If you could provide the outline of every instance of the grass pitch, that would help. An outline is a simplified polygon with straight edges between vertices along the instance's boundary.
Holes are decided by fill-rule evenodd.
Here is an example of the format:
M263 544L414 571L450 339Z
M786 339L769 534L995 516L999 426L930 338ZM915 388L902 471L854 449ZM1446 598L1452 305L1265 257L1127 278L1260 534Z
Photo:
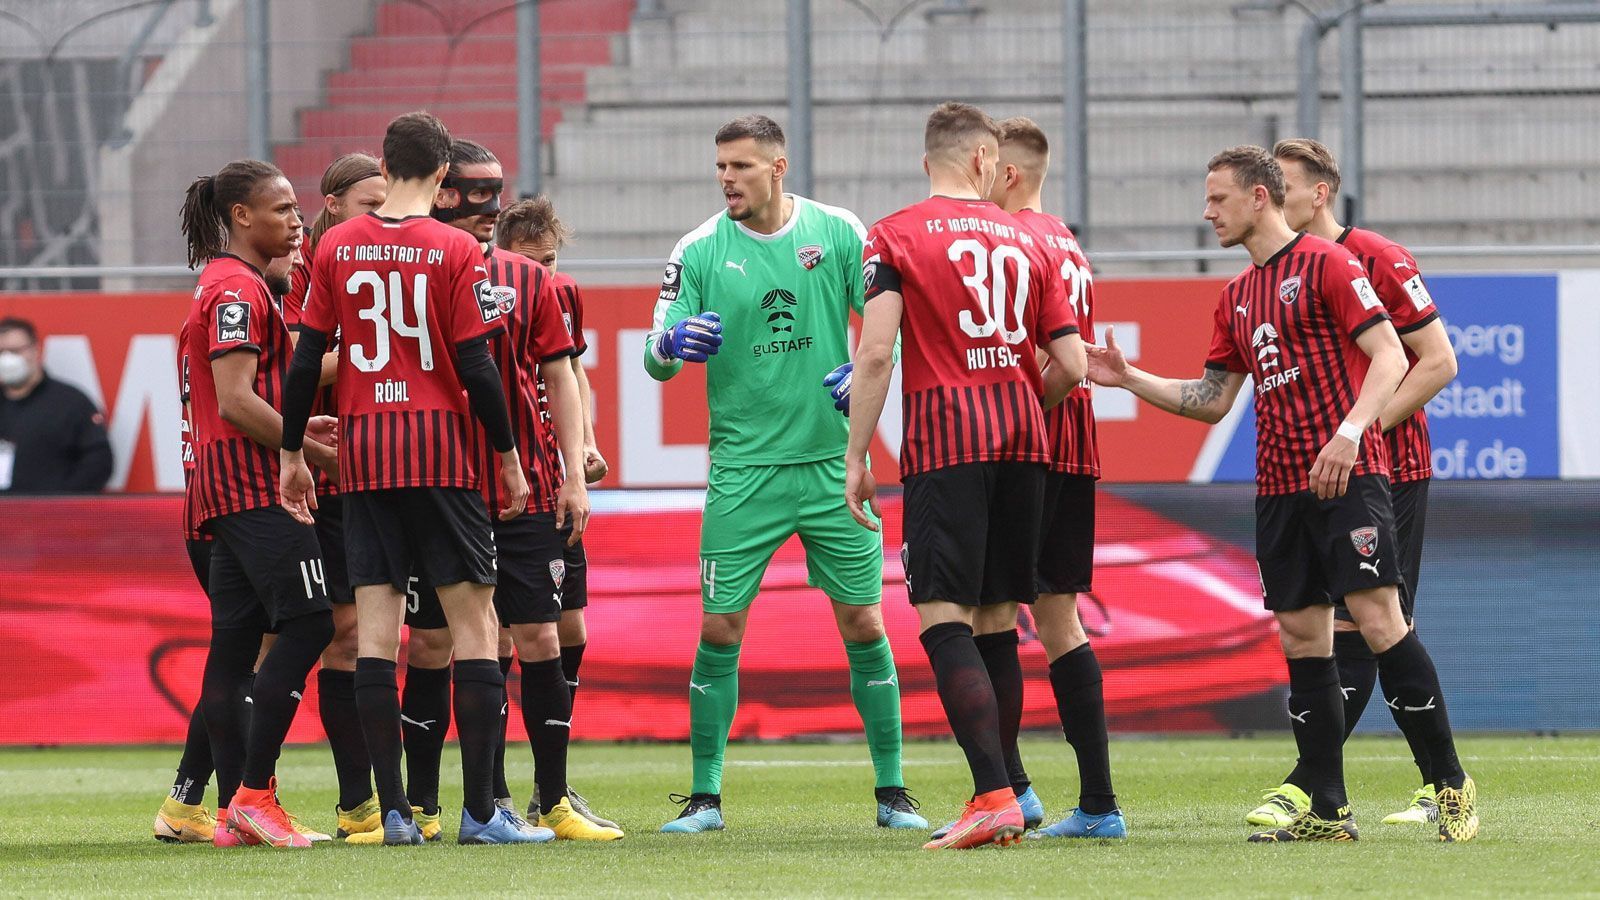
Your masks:
M1470 737L1460 748L1482 791L1483 834L1469 845L1441 846L1431 830L1380 826L1377 820L1407 802L1415 775L1399 739L1357 738L1347 748L1348 787L1363 834L1358 845L1246 845L1242 816L1289 766L1293 742L1283 738L1114 740L1112 750L1119 795L1133 832L1128 842L1026 842L1015 849L930 853L918 849L926 834L874 828L870 770L864 745L739 745L731 746L724 787L728 831L697 836L659 835L655 829L675 812L665 794L687 789L689 753L682 745L581 745L572 750L572 779L601 813L622 823L629 836L621 844L467 848L453 844L460 775L453 745L444 760L447 843L402 849L319 845L305 852L173 846L153 841L149 828L179 755L174 747L0 751L0 895L375 895L427 897L468 894L574 896L908 895L1291 896L1319 894L1510 895L1600 894L1600 737ZM933 823L952 817L971 788L959 751L952 743L911 743L906 752L906 778ZM333 830L334 778L325 747L289 750L280 768L285 802L313 826ZM1026 739L1024 757L1052 821L1075 802L1076 778L1070 750L1058 739ZM512 774L524 802L531 787L531 764L523 748Z

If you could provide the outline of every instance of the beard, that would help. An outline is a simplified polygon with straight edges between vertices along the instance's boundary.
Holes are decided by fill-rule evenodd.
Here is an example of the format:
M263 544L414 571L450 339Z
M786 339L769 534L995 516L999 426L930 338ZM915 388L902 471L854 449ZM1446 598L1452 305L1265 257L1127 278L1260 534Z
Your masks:
M273 296L280 299L288 294L292 289L291 276L287 273L280 274L276 273L271 273L264 276L265 282Z

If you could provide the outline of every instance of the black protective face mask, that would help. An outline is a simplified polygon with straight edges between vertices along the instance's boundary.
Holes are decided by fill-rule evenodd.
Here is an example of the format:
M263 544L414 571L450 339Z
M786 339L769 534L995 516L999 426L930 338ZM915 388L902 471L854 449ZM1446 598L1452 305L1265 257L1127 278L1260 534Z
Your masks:
M456 190L461 198L461 204L452 208L433 208L431 215L437 220L448 223L463 218L489 214L498 214L501 208L500 200L504 187L504 178L466 178L447 175L440 186L444 188ZM467 200L471 193L485 188L491 191L489 200L479 203L472 203Z

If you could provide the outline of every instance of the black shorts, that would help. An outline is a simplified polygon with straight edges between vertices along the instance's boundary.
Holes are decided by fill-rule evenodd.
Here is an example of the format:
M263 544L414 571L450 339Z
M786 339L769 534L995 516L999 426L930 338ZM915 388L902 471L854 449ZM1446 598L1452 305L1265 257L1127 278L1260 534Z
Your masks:
M1045 482L1045 465L1036 463L980 462L950 466L904 478L904 543L901 551L911 603L946 601L969 606L1032 601L1037 597L1035 574L1039 544L1039 528Z
M337 604L354 603L354 598L349 579L345 548L343 502L340 494L318 496L318 507L314 512L317 536L322 552L330 600Z
M587 562L585 545L581 538L575 545L569 546L565 543L572 531L569 523L558 532L561 542L565 563L564 582L561 587L562 596L561 605L563 611L582 609L588 606L587 573Z
M187 553L197 580L203 591L209 594L209 579L212 550L215 543L214 539L185 539Z
M1257 557L1267 609L1280 612L1294 611L1321 604L1342 604L1346 594L1401 583L1400 558L1388 482L1383 475L1363 475L1350 478L1348 489L1342 497L1319 501L1310 490L1287 495L1256 497Z
M1051 472L1046 475L1041 522L1041 537L1036 581L1039 594L1085 593L1091 590L1094 555L1095 515L1095 480L1093 476Z
M322 561L314 527L299 523L280 505L234 513L209 520L207 527L216 539L211 554L208 595L211 601L213 628L253 628L266 631L275 629L280 623L303 615L331 609Z
M496 521L493 526L498 554L498 580L494 595L494 603L502 626L557 622L564 607L569 575L565 542L571 530L557 531L554 512L520 515L508 521Z
M1390 485L1402 582L1399 587L1402 612L1408 625L1414 620L1416 592L1420 577L1428 493L1431 479L1425 478ZM1353 622L1347 609L1341 606L1335 609L1336 618Z
M411 488L352 492L342 496L346 553L350 587L387 584L404 593L412 575L433 586L462 583L495 584L495 548L490 520L481 494L471 489Z

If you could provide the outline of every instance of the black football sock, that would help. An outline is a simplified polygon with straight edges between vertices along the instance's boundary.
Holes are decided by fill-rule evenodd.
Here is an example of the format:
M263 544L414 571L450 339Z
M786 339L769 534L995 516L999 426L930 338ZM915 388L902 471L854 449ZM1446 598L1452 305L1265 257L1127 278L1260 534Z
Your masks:
M246 752L246 737L248 718L244 701L249 688L250 674L260 647L261 633L256 629L213 629L202 679L201 708L211 749L216 778L219 809L228 807L240 783Z
M1429 770L1426 777L1438 788L1460 788L1465 777L1456 752L1445 703L1435 667L1425 647L1414 632L1407 632L1406 636L1389 649L1377 654L1379 673L1386 701L1403 733L1425 749Z
M496 798L509 798L513 795L507 782L505 762L506 750L506 738L509 720L510 685L509 681L514 659L509 656L497 658L498 664L504 685L500 710L500 715L494 759L494 793Z
M488 823L496 810L494 791L494 757L500 712L504 697L504 680L495 659L467 659L454 662L454 709L462 759L463 781L463 807L478 823Z
M566 794L567 753L570 734L571 698L561 659L557 658L536 662L522 661L522 714L532 747L535 764L535 779L541 813L549 813Z
M973 777L975 796L1010 787L999 732L999 713L994 689L974 640L971 626L960 623L939 623L923 631L920 637L935 675L938 693L952 730L967 759Z
M212 753L201 706L197 704L190 717L184 748L177 770L177 776L169 796L179 803L191 805L200 804L203 800L206 786L213 772Z
M441 759L451 715L451 671L449 666L441 668L425 668L408 665L400 710L400 727L404 748L409 805L420 808L429 815L437 814Z
M1287 660L1290 679L1289 712L1299 755L1297 770L1304 773L1305 781L1299 783L1310 796L1312 813L1327 819L1337 818L1347 803L1342 771L1343 705L1337 664L1332 656L1313 658L1291 658Z
M1117 807L1109 765L1108 731L1104 700L1102 670L1090 645L1086 643L1062 655L1050 664L1050 678L1064 735L1076 756L1080 780L1079 808L1086 814L1101 815L1115 811Z
M1346 740L1355 729L1368 704L1377 679L1378 664L1375 656L1360 633L1355 631L1336 631L1334 635L1334 652L1338 667L1341 690L1343 696L1345 736Z
M411 804L407 799L401 773L401 711L395 662L384 658L358 657L354 679L354 686L361 725L373 771L375 791L386 815L392 811L399 811L404 819L411 819Z
M320 719L332 753L339 789L338 807L347 811L353 810L373 796L370 778L371 769L356 703L353 671L337 670L324 666L318 673L318 707Z
M292 618L280 623L278 637L256 675L252 691L252 720L247 742L247 755L241 783L252 789L268 789L275 774L276 763L303 696L308 675L333 638L334 627L331 609L325 609Z
M564 673L575 707L575 698L580 682L579 672L586 647L586 643L560 647L561 658Z
M1015 795L1020 796L1027 790L1030 781L1021 760L1017 743L1024 700L1024 681L1018 653L1019 637L1015 628L1007 631L976 636L973 641L981 656L995 693L1000 725L1000 735L1009 781Z

